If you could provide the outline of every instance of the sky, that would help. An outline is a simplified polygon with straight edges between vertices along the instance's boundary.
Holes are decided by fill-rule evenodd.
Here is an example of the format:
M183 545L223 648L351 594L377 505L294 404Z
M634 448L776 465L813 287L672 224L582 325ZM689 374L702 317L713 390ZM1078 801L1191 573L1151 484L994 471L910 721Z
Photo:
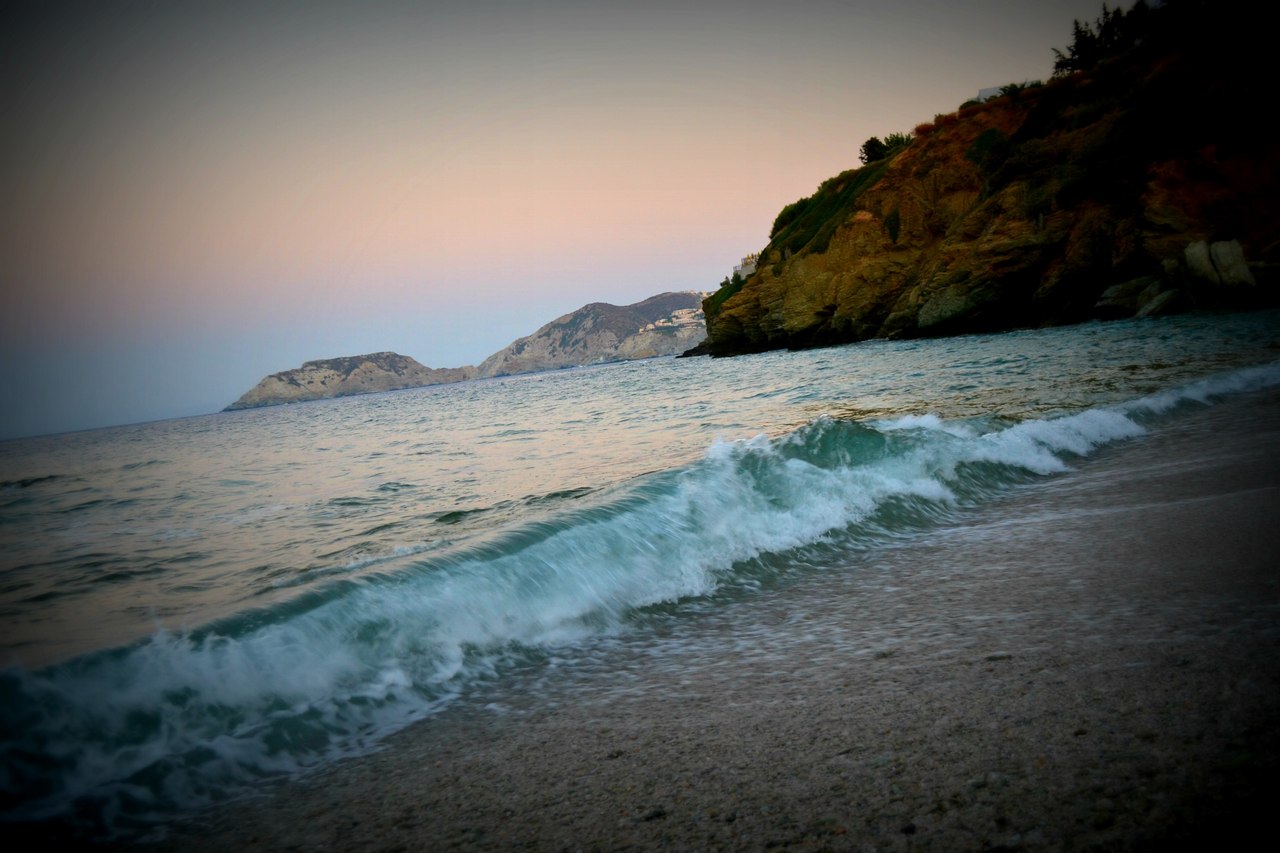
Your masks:
M857 167L860 144L952 111L983 88L1050 76L1053 47L1065 47L1075 18L1092 21L1102 9L1094 0L687 2L336 2L160 2L40 0L5 4L0 32L0 431L0 439L215 412L266 376L311 360L392 349L434 368L476 364L508 343L591 301L627 304L667 290L714 290L743 254L763 248L776 212L844 169Z

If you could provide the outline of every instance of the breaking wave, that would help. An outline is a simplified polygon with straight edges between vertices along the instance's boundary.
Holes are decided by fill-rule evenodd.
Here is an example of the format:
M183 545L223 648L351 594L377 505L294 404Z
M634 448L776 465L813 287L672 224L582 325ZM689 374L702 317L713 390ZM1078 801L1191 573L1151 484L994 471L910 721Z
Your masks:
M822 417L782 437L716 443L690 466L643 477L588 506L510 531L485 545L444 557L410 553L377 574L346 580L188 632L161 632L135 645L84 656L34 673L16 667L0 672L0 813L6 821L62 820L100 838L140 832L180 810L218 801L265 777L296 773L330 758L371 750L383 736L448 704L479 679L493 679L535 651L633 628L634 615L647 607L754 585L768 560L804 547L846 548L925 529L950 513L1028 480L1060 472L1101 446L1142 435L1154 418L1228 394L1280 386L1280 363L1239 371L1119 405L1043 420L944 420L931 414L858 422Z

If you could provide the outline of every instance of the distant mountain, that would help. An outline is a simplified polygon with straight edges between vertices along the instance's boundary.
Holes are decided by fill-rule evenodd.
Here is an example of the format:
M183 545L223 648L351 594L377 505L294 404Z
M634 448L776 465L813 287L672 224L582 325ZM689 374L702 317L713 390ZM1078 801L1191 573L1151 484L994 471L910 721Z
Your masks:
M695 292L667 292L628 306L618 306L606 303L591 303L548 323L532 334L515 341L482 362L476 372L480 378L533 372L575 366L679 354L703 340L705 333L700 294Z
M400 389L591 364L679 354L701 342L706 335L701 302L705 294L694 292L667 292L626 307L594 302L552 321L531 335L519 339L485 360L480 367L428 368L411 358L390 351L306 362L301 367L269 375L223 411L227 411Z
M223 411L228 411L287 403L354 395L461 381L472 378L476 370L472 367L432 369L424 366L412 358L391 352L376 353L305 362L301 367L269 375Z

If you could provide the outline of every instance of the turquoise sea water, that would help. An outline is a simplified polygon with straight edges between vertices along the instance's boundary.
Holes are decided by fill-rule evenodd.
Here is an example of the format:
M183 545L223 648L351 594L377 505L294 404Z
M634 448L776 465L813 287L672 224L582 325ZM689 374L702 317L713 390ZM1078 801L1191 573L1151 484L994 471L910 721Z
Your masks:
M385 735L478 693L499 705L550 660L591 673L588 650L614 635L642 645L658 621L697 619L726 602L764 595L792 578L854 564L848 556L936 530L963 510L1056 474L1103 447L1137 439L1188 412L1230 396L1280 387L1280 314L1190 316L924 341L883 342L727 359L659 359L0 443L0 820L57 821L99 838L148 831L186 810L233 796L262 779L303 772L336 757L374 749Z

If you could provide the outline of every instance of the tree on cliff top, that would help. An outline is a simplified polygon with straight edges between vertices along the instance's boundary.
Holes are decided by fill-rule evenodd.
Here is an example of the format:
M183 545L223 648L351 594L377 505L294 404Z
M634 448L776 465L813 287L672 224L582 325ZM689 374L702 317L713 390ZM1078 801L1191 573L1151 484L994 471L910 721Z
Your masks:
M878 136L873 136L864 142L860 149L859 156L860 161L864 164L876 161L884 158L888 152L885 144Z
M890 156L908 145L914 137L908 133L895 132L890 134L883 140L875 136L868 139L861 147L859 154L860 161L865 164L877 161Z
M1092 24L1073 21L1073 40L1065 52L1054 48L1054 77L1062 77L1078 71L1088 71L1107 59L1117 56L1140 42L1147 27L1147 21L1150 10L1144 0L1138 0L1127 14L1119 8L1109 9L1104 2L1101 16Z

